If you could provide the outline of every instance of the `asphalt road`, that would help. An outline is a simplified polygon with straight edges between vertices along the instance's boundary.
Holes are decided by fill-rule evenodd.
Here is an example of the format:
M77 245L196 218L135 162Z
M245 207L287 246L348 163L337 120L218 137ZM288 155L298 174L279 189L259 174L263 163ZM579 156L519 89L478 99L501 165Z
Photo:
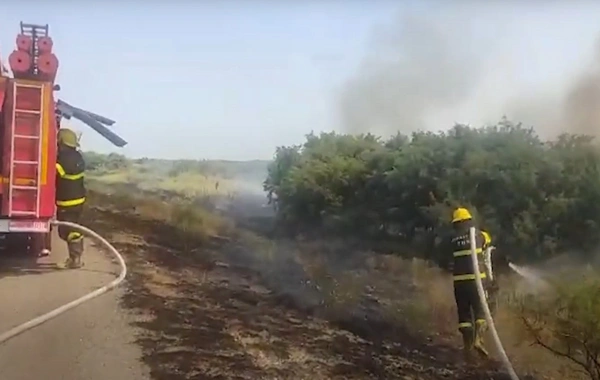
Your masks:
M141 350L135 343L134 329L129 325L130 317L118 306L121 290L117 289L67 312L44 324L15 337L0 345L0 379L5 380L91 380L122 379L133 380L150 379L149 370L140 362ZM0 334L33 318L82 296L110 282L118 275L119 267L105 253L86 240L85 267L77 270L63 270L55 268L55 263L63 262L67 256L65 244L57 238L53 240L53 252L51 256L29 264L13 260L0 260Z

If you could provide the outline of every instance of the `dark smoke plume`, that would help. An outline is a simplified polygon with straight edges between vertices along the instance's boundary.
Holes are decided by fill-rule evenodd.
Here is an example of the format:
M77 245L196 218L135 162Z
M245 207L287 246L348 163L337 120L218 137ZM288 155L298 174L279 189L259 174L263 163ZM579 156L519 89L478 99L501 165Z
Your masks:
M427 114L440 109L458 105L469 97L479 81L481 73L481 62L464 46L457 45L455 41L467 36L471 31L467 28L449 34L446 28L450 25L436 24L413 15L402 17L399 30L385 30L375 38L377 45L363 63L358 74L347 83L342 93L342 122L347 132L356 133L374 131L385 134L394 130L400 125L407 130L423 129L426 125Z
M371 132L386 136L398 132L409 133L416 130L440 130L448 128L456 121L477 126L497 122L502 116L535 128L542 137L549 138L563 132L600 135L600 43L596 45L597 51L592 61L584 69L550 89L530 88L517 88L510 66L520 59L509 52L505 61L495 48L497 40L502 39L493 30L502 31L507 21L474 23L480 13L491 9L464 10L454 7L445 12L403 15L399 21L373 36L373 42L357 73L345 83L341 94L340 113L342 128L349 133Z

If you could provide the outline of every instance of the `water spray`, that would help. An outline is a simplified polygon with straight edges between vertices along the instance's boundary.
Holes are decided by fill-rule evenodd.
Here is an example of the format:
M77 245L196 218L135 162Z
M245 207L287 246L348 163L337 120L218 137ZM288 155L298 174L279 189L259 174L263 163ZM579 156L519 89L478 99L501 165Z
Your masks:
M533 271L525 267L519 266L513 263L509 263L509 267L516 273L536 288L544 288L548 287L548 283L539 275Z

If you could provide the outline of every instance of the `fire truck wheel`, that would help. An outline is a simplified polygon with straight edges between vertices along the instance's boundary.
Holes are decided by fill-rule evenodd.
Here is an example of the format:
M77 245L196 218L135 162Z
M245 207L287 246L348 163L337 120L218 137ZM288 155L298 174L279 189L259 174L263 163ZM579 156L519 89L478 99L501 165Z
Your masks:
M24 233L9 233L4 235L3 244L2 243L3 249L7 256L12 257L20 257L29 256L29 249L28 234Z
M46 247L46 243L48 239L47 234L34 233L28 234L28 238L27 251L28 256L46 256L49 254L43 254Z

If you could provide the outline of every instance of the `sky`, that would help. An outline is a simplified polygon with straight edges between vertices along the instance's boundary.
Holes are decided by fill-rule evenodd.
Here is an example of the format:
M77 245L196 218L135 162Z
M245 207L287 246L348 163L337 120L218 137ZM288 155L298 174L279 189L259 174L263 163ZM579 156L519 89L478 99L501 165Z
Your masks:
M56 0L49 3L25 0L4 5L0 25L0 56L4 60L13 49L20 22L48 24L60 64L58 81L62 88L58 97L79 107L116 119L114 130L130 143L124 148L117 148L78 121L70 125L83 133L82 143L84 150L121 153L135 157L247 160L271 158L277 146L301 143L310 131L373 132L384 135L421 128L436 130L447 128L457 121L475 125L493 121L509 111L535 123L565 91L572 79L591 65L600 28L600 3L577 1L567 2L543 1L520 5L515 1L494 2L444 1L403 1L367 0L282 2L265 0L227 1L95 1L77 2Z

